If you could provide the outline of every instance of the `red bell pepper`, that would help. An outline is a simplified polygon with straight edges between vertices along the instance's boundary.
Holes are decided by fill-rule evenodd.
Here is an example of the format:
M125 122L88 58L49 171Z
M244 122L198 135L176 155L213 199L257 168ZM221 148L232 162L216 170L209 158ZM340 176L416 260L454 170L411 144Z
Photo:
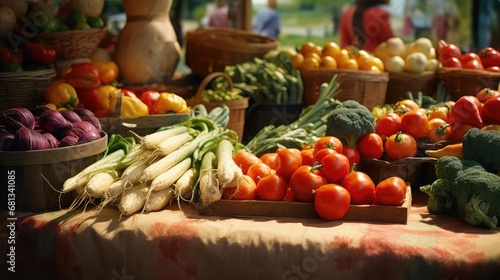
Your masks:
M457 100L455 104L452 108L450 112L449 121L452 124L467 124L476 127L480 128L484 126L481 114L482 109L483 105L475 96L463 96Z
M483 106L482 113L483 120L485 124L500 124L500 97L496 97L490 99L485 102Z
M159 92L150 90L151 91L146 91L141 94L140 97L141 101L145 104L146 104L149 110L149 114L151 115L153 114L157 114L155 110L154 111L155 105L160 96L160 94Z
M32 42L28 42L23 49L24 55L27 61L35 63L39 63L47 66L51 65L55 62L56 58L56 52L54 48L47 46L45 46L41 43Z
M123 94L123 96L126 96L134 98L138 98L136 94L132 91L130 90L122 89L121 91Z
M7 65L15 63L20 64L22 63L23 57L22 52L15 52L5 47L0 47L0 66L7 66Z
M106 108L103 105L99 95L98 94L97 89L77 89L77 92L78 98L80 102L83 106L84 108L88 109L96 114L96 112L99 112Z
M71 71L64 76L65 80L76 89L95 89L99 87L101 83L98 70L96 65L92 63L84 62L86 63L78 63L71 65Z

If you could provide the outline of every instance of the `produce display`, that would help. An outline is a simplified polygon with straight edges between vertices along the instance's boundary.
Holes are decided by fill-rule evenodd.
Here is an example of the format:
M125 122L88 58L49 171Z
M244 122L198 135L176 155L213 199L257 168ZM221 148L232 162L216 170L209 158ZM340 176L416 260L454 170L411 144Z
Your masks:
M267 125L244 145L236 132L228 128L231 109L224 103L248 98L258 103L282 105L305 103L304 76L311 70L333 70L364 71L370 75L422 74L426 72L436 76L440 68L465 68L498 72L500 57L497 50L487 47L475 53L461 53L457 46L441 41L435 47L430 40L424 37L405 43L401 38L393 37L380 44L373 53L352 47L341 48L333 41L320 46L308 41L293 50L283 49L270 52L264 57L225 67L224 71L231 83L220 77L213 79L201 92L201 102L222 104L210 111L202 104L194 104L173 92L149 90L136 93L119 82L121 71L106 49L97 49L91 56L71 61L57 61L56 50L38 39L27 43L18 49L0 48L0 71L15 72L52 68L57 69L57 77L45 89L44 102L34 110L17 107L2 112L0 127L0 150L5 152L47 149L82 144L102 137L102 119L118 117L132 119L157 114L187 113L190 118L171 125L158 127L155 133L137 135L131 128L132 136L111 134L103 157L64 181L62 194L76 193L71 209L93 205L98 212L104 207L116 207L122 215L159 211L171 203L185 201L202 208L209 208L221 202L232 202L235 208L241 202L275 203L278 207L292 202L312 206L317 216L325 220L337 220L346 217L352 206L399 207L406 211L405 203L411 203L411 178L402 173L379 180L364 170L364 162L375 160L392 165L408 159L408 166L425 158L435 170L436 181L416 188L429 195L428 208L430 214L457 215L470 225L493 229L497 227L500 164L494 155L500 144L500 94L497 88L483 87L480 91L467 93L451 101L442 87L432 96L410 91L397 102L367 108L361 101L338 99L342 74L333 74L329 82L320 84L318 99L303 108L296 121L278 126ZM101 0L94 8L82 6L82 1L73 0L63 7L55 6L53 11L36 9L36 6L4 6L0 12L18 18L20 14L30 20L42 13L49 21L40 34L46 34L103 27Z

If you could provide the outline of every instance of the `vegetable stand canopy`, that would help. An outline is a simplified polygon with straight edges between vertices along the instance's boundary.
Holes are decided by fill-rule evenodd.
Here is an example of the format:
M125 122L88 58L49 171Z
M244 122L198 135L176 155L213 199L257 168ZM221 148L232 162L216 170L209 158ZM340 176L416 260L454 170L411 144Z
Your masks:
M180 203L181 211L175 202L163 211L123 217L113 208L105 208L98 216L88 213L60 211L37 214L17 213L16 261L15 274L6 270L6 261L2 262L1 279L248 279L496 279L500 270L500 231L471 227L456 217L430 215L426 208L426 196L421 193L414 193L413 203L407 224L397 224L338 221L327 222L319 219L275 218L250 218L242 219L200 215L192 204ZM7 252L6 218L8 213L2 213L2 252Z

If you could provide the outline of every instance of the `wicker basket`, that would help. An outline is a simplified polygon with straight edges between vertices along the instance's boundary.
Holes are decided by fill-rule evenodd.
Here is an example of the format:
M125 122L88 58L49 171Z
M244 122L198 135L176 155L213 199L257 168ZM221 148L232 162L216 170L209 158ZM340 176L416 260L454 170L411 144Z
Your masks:
M13 73L7 72L0 72L0 112L14 107L24 107L29 109L33 109L44 101L44 91L52 80L56 75L55 69L51 68L51 69L32 71L17 72Z
M250 33L250 32L228 28L207 27L207 28L192 30L187 31L185 36L186 46L185 55L186 63L194 73L202 77L206 76L212 72L220 72L224 71L225 66L234 65L248 61L256 57L263 58L266 53L277 48L279 42L274 39Z
M363 172L370 176L376 185L377 184L385 179L394 176L400 177L407 182L413 187L419 187L431 183L436 179L434 167L437 161L437 158L425 157L409 157L390 162L385 160L372 158L362 158L358 170Z
M248 98L246 97L238 100L234 100L221 102L201 102L201 95L203 91L210 82L215 78L221 76L225 78L228 83L229 88L233 88L233 84L231 78L226 74L222 72L213 72L204 78L199 87L197 91L195 96L191 100L187 100L188 106L193 106L197 104L202 104L206 107L207 111L211 111L213 108L222 106L224 104L228 106L230 110L229 118L229 122L227 128L236 132L239 139L243 139L243 134L245 123L245 113L248 106Z
M75 192L61 194L63 183L69 178L77 174L90 165L102 158L103 154L107 147L108 139L107 134L103 133L102 138L86 143L73 146L41 150L25 151L0 151L0 179L2 183L2 188L0 188L0 207L5 208L12 203L10 193L15 192L15 207L16 211L39 211L56 210L62 207L64 208L70 206L75 197ZM11 183L7 189L7 182Z
M480 89L487 88L496 89L499 87L500 79L500 73L491 72L483 70L479 70L455 68L441 68L439 72L440 77L448 94L450 94L454 101L458 100L460 97L468 95L475 95Z
M89 58L97 48L99 44L104 37L108 29L108 25L106 25L100 29L94 28L86 30L71 30L62 32L46 33L39 34L37 37L44 42L53 47L56 51L56 58L62 60L80 58Z
M362 104L371 110L375 106L384 104L386 96L387 85L389 80L389 75L385 72L381 73L371 72L360 70L339 70L302 70L301 75L304 87L305 102L306 106L314 104L317 100L319 96L321 84L329 82L335 74L340 74L340 92L334 97L340 101L351 100L355 100Z
M424 95L433 96L437 89L440 82L440 78L437 72L433 72L429 71L430 72L419 73L421 74L405 72L399 73L389 73L389 81L387 87L387 91L385 101L386 104L393 104L401 100L406 98L405 93L410 92L414 94L420 92Z

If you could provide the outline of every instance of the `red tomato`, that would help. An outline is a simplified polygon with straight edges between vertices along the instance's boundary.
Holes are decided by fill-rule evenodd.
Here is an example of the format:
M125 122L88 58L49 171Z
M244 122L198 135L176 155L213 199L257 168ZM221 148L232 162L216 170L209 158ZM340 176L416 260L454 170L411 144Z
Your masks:
M458 68L462 68L462 64L460 60L458 58L452 57L453 58L449 58L446 60L441 62L443 66L443 67Z
M480 60L480 59L479 55L473 52L467 52L461 56L461 63L464 65L468 62L472 60Z
M261 159L252 153L242 149L237 152L233 157L234 162L242 169L243 174L247 174L248 168L255 163L260 162L262 162Z
M295 201L295 199L292 191L290 187L288 187L286 193L285 197L284 197L283 201L291 202Z
M401 117L397 114L393 112L390 112L385 114L378 119L376 123L376 127L375 131L376 133L384 138L396 133L401 130Z
M496 73L500 72L500 66L491 66L484 69L487 71L494 72L498 72Z
M500 52L491 47L486 47L484 48L478 52L478 54L484 67L488 68L492 66L500 66Z
M496 124L500 125L500 97L493 97L495 98L491 98L484 103L482 110L482 117L485 124Z
M404 133L396 133L398 134L391 135L386 141L384 145L387 157L391 160L396 160L401 159L407 157L414 157L417 153L417 144L415 139L411 135Z
M417 140L427 135L428 121L428 117L426 113L426 109L419 109L417 110L413 110L404 114L401 118L401 123L402 131L412 136Z
M300 150L293 148L286 148L278 151L277 156L275 160L276 169L276 173L282 176L287 180L290 178L297 168L298 169L302 164L302 158Z
M314 191L321 186L328 183L327 180L318 169L313 169L312 166L303 165L295 171L290 179L289 185L294 197L296 201L307 202L312 202L314 199Z
M314 154L316 154L319 150L327 148L329 149L333 149L339 153L342 153L343 145L341 141L337 137L331 136L324 136L317 140L315 144L314 145Z
M138 98L136 94L132 91L130 90L122 89L121 92L123 93L123 97L124 96L135 98Z
M302 162L303 165L308 165L312 166L314 163L314 149L312 148L308 148L310 149L303 149L301 150Z
M348 212L350 205L350 200L351 200L349 192L341 186L336 184L327 184L318 188L315 193L314 205L316 211L321 218L327 220L337 220L341 218Z
M334 153L325 156L321 161L321 172L326 179L331 183L338 182L342 180L350 171L350 164L349 160L345 155L338 153Z
M338 153L333 149L323 149L319 151L315 154L313 158L313 162L316 162L321 163L321 160L326 156L330 154L333 154Z
M351 197L351 204L357 204L355 205L364 204L370 204L375 196L375 185L371 178L365 173L360 171L353 171L343 178L341 185L348 191Z
M356 166L359 166L360 162L360 156L359 151L355 148L345 146L344 145L342 154L346 156L347 157L349 161L349 165L351 166L354 164L356 164Z
M465 63L462 62L462 67L468 69L484 70L484 68L480 60L471 60Z
M404 201L406 193L407 185L404 180L399 177L393 176L395 177L390 177L378 183L375 189L375 193L377 204L383 205L398 206L402 205Z
M284 200L287 190L287 183L285 178L280 175L276 174L270 174L260 179L257 185L257 197L262 200L279 201Z
M435 118L428 121L428 129L427 138L433 143L440 142L438 141L448 140L452 138L452 129L450 125L443 120L439 118Z
M358 150L361 157L369 157L378 159L382 158L384 151L383 140L381 136L376 133L370 133L365 135L359 139L356 145L356 149Z
M277 156L277 153L265 153L267 154L263 154L260 158L262 162L268 165L271 169L275 170L276 168L275 160Z
M257 189L256 184L253 179L246 175L243 175L241 180L238 183L237 187L228 188L224 188L223 195L223 199L238 200L253 200L257 198Z
M460 59L462 55L460 50L458 46L453 44L447 44L446 46L442 47L439 51L439 59L442 63L446 61L451 58L454 58L460 61Z
M271 174L275 173L275 171L270 167L266 164L262 162L258 162L253 164L248 168L247 175L253 179L256 184L259 180L264 177Z

